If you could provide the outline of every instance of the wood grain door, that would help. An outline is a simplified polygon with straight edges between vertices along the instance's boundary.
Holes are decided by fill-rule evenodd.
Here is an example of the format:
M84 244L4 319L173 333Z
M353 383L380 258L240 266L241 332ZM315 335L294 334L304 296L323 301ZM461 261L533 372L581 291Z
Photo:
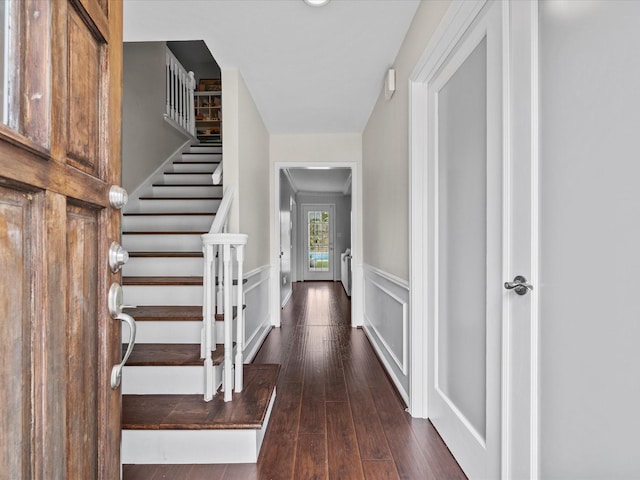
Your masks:
M0 273L0 432L0 479L70 479L119 478L120 391L110 389L110 371L121 355L119 323L111 319L107 307L107 294L110 284L120 279L109 270L107 258L110 243L119 239L119 212L109 206L109 187L120 184L120 118L122 63L122 6L119 0L2 0L0 10L6 19L1 48L5 66L2 75L2 124L0 128Z

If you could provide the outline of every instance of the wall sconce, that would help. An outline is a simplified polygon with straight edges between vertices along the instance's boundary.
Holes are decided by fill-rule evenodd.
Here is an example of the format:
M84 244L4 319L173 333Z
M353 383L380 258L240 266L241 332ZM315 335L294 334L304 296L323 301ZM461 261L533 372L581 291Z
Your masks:
M331 0L303 0L307 5L316 7L320 7L326 5Z
M396 80L395 69L389 69L386 74L385 77L384 91L386 100L390 100L392 97L396 89Z

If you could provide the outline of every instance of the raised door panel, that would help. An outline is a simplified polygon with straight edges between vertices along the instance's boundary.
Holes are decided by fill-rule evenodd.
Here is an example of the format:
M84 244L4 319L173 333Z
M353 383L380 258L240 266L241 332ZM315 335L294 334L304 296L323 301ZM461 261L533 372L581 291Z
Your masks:
M101 78L103 66L102 55L102 45L74 8L68 8L68 102L67 153L70 164L94 176L98 176L100 171L99 158L101 123L102 114L101 109L104 104L100 101L101 93Z
M0 441L0 462L3 478L30 478L31 426L32 422L31 407L32 359L31 346L31 324L33 309L30 300L32 296L31 249L31 233L33 226L31 202L28 194L0 186L0 269L3 273L0 277L0 356L3 364L0 373L0 380L5 387L0 389L0 430L5 441Z
M66 317L67 359L67 437L68 452L67 478L96 478L98 462L98 399L97 394L99 390L99 341L98 309L95 292L98 288L98 225L97 210L70 205L67 208L67 313Z

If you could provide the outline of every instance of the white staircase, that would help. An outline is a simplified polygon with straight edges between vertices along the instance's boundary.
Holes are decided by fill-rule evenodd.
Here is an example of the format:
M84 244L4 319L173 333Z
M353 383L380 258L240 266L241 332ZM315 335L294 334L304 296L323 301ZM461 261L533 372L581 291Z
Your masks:
M122 463L213 463L256 462L276 389L249 372L248 378L254 378L252 386L263 393L264 422L257 423L218 414L225 406L220 394L206 403L205 371L203 355L203 241L201 235L208 233L222 199L222 187L213 185L212 174L221 162L221 146L194 146L167 165L161 179L153 184L122 214L122 242L131 259L122 268L125 312L137 320L137 332L135 346L122 375L123 410ZM223 377L224 345L213 345L212 349L213 369L209 372L214 392L221 386ZM222 318L216 316L213 338L223 339L225 334ZM125 325L123 332L124 341L130 337ZM227 352L228 362L234 352ZM240 372L252 367L244 365Z

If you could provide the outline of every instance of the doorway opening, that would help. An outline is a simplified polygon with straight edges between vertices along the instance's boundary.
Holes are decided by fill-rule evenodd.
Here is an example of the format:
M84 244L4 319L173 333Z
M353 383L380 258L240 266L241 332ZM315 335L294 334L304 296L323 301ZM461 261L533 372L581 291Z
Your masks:
M332 281L341 283L347 295L351 295L353 281L352 266L353 239L356 238L352 218L357 218L352 198L355 190L354 171L355 166L349 163L339 164L321 164L302 163L296 164L276 164L275 186L276 198L276 218L279 223L274 244L278 250L279 278L278 296L280 307L284 307L291 296L294 282L313 281Z

